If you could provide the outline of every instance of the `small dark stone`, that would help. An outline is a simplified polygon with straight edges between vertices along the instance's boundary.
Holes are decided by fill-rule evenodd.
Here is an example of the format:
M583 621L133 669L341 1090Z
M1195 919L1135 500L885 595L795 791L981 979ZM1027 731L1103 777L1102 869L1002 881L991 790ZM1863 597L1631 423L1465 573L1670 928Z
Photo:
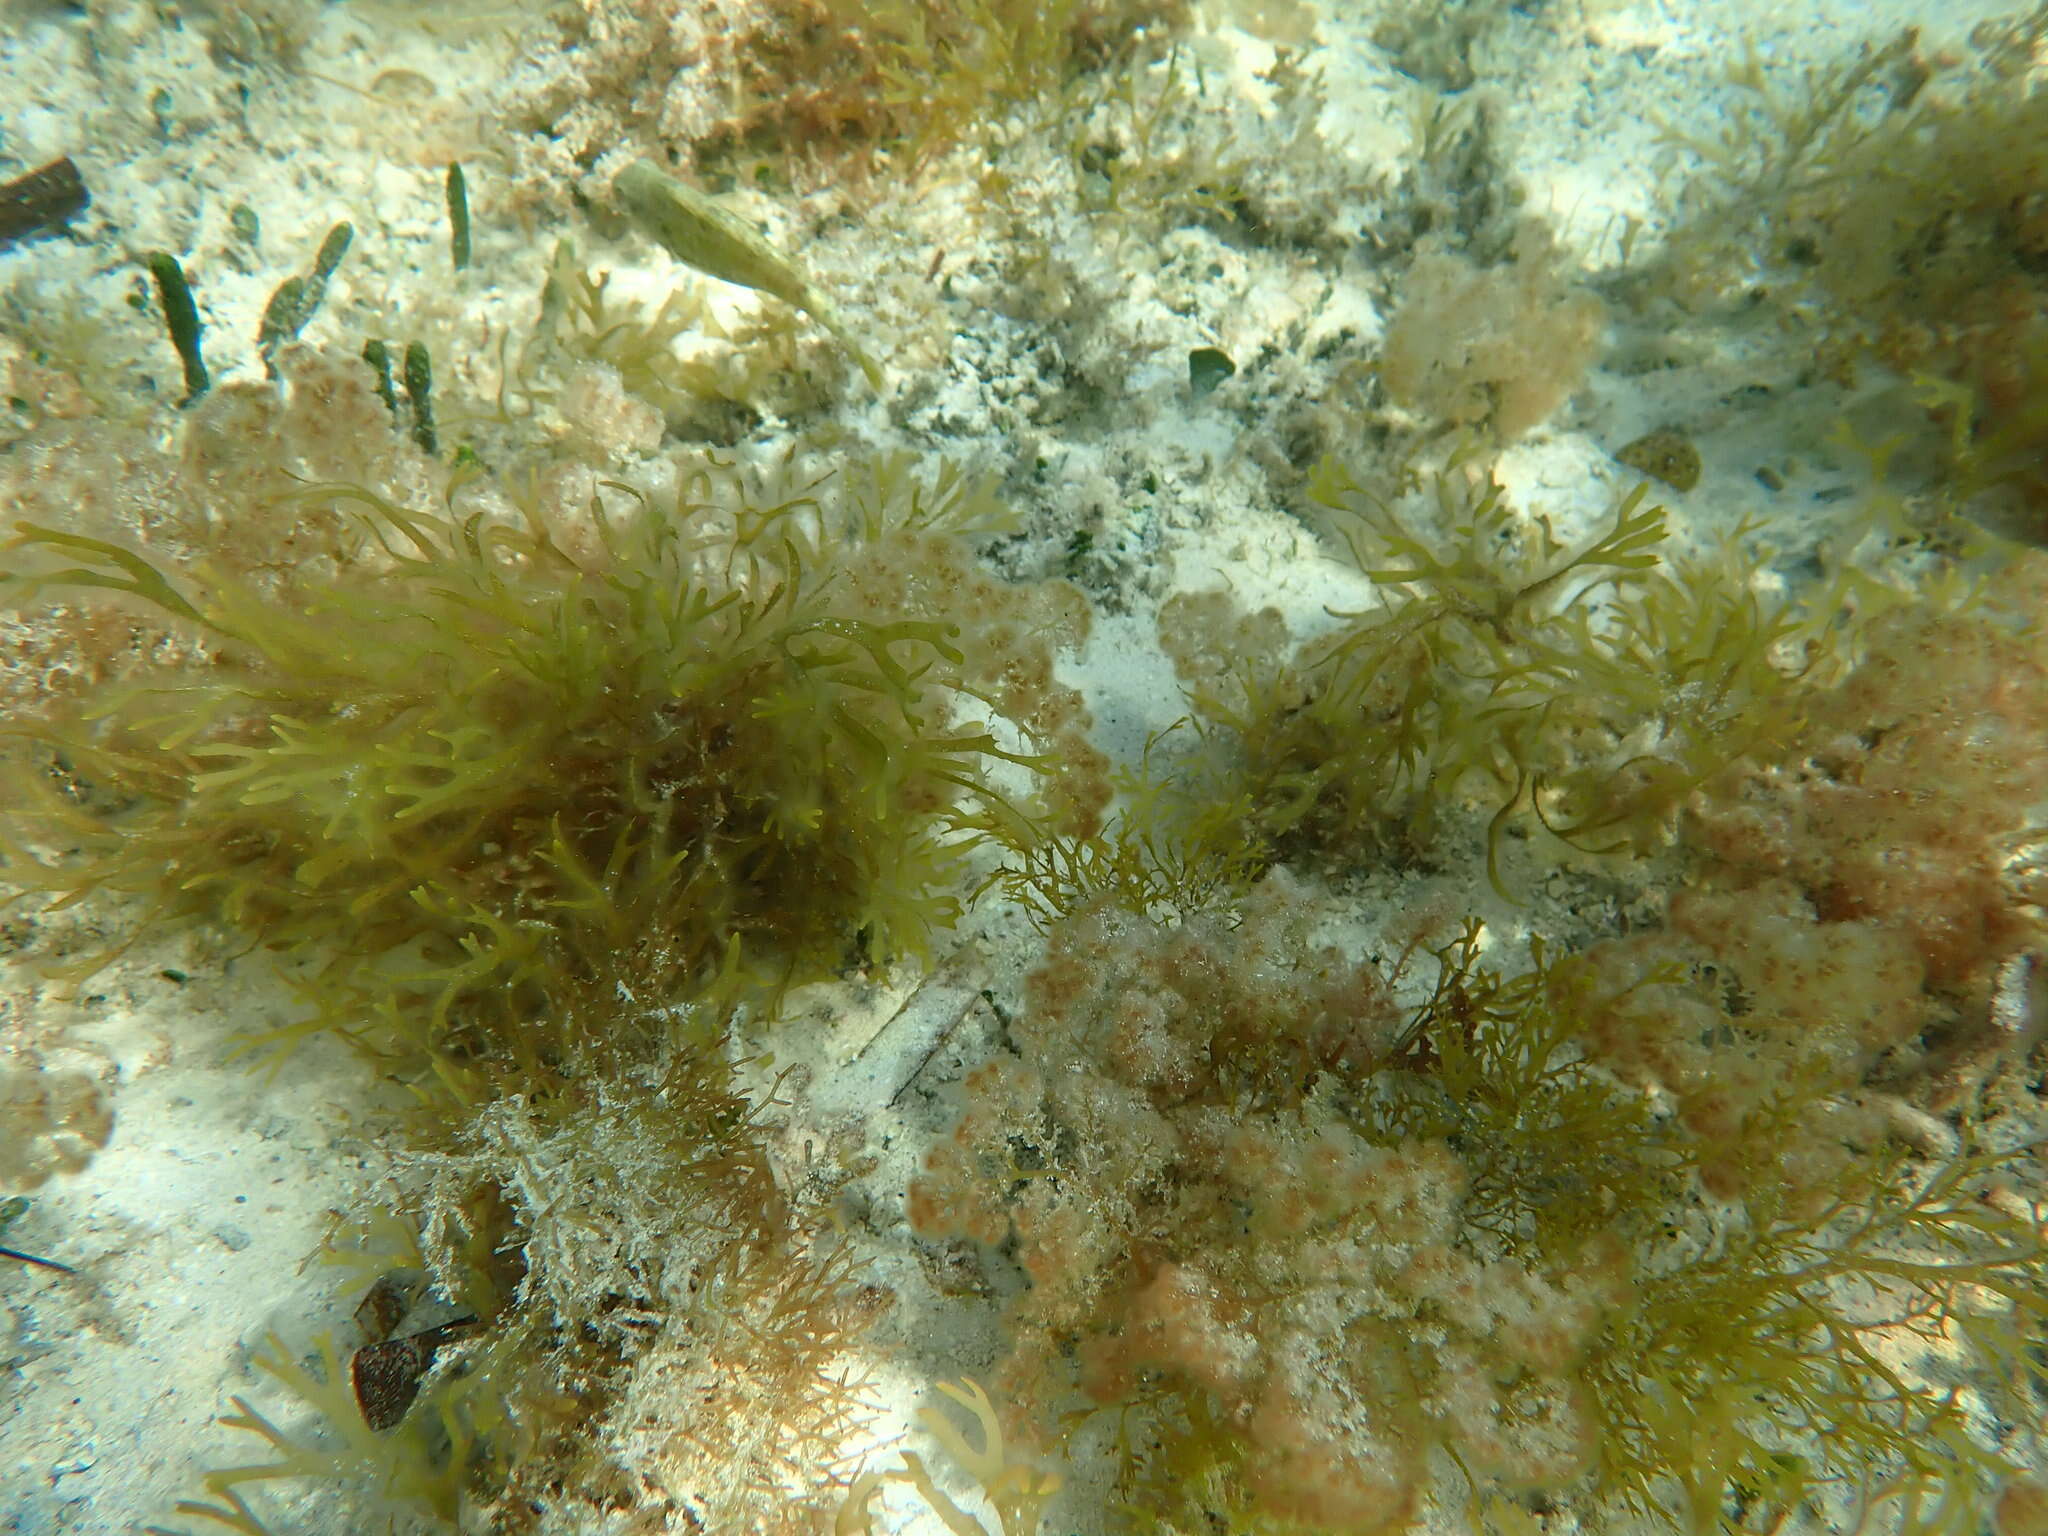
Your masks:
M1640 437L1615 452L1616 460L1684 492L1693 489L1700 479L1702 465L1699 453L1689 440L1676 430L1666 427Z
M1235 364L1228 355L1216 348L1204 347L1191 350L1188 361L1190 388L1197 397L1206 395L1236 372Z
M364 1339L370 1342L382 1342L393 1334L416 1298L419 1287L400 1274L387 1272L375 1282L355 1309L354 1320Z
M0 185L0 246L31 234L57 229L89 205L90 198L77 168L69 157L63 157L41 168Z
M400 1339L389 1339L360 1347L349 1359L350 1382L366 1425L375 1432L388 1429L400 1422L418 1395L420 1380L432 1364L439 1347L476 1325L475 1317L465 1316Z
M422 1344L418 1337L383 1341L363 1347L354 1352L350 1362L351 1385L366 1425L373 1431L387 1430L401 1421L417 1396L420 1379L432 1361L432 1349Z

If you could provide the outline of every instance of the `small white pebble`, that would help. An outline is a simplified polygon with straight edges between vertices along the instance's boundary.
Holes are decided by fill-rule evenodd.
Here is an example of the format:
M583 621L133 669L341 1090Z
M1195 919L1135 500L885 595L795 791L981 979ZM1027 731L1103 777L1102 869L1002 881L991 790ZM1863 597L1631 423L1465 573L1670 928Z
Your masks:
M1880 1095L1873 1101L1883 1113L1886 1125L1893 1135L1927 1156L1947 1159L1959 1155L1961 1148L1960 1138L1954 1128L1936 1116L1892 1095Z

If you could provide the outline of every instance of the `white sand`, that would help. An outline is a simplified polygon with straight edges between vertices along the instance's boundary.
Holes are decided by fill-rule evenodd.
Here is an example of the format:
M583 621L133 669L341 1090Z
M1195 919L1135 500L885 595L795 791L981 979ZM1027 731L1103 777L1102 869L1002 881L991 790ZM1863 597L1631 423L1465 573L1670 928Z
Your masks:
M127 387L175 390L176 369L154 320L127 307L146 250L190 251L220 377L251 372L254 326L270 291L338 217L356 222L356 243L311 337L360 335L391 315L525 324L556 232L572 232L630 285L658 291L674 270L644 244L603 247L566 206L507 216L485 134L509 50L487 24L450 39L346 2L320 7L296 67L210 58L204 13L130 0L67 5L0 0L0 179L70 153L95 198L75 237L0 250L0 344L41 345L37 327L71 326L65 347L98 349ZM267 1394L246 1356L272 1326L304 1338L323 1322L331 1284L307 1266L330 1216L365 1199L355 1121L363 1075L339 1045L315 1043L269 1081L226 1059L233 1033L285 1016L290 1001L258 957L233 960L211 939L154 937L103 972L77 1003L35 977L74 919L21 923L0 999L0 1050L68 1053L102 1071L115 1118L112 1140L83 1171L52 1178L5 1241L77 1266L76 1278L0 1262L0 1532L128 1532L197 1492L199 1473L258 1449L215 1423L233 1393ZM1279 603L1302 634L1361 588L1265 490L1242 392L1188 400L1185 350L1218 344L1244 365L1268 340L1301 354L1344 329L1370 339L1383 323L1368 282L1369 252L1324 264L1192 229L1106 255L1080 220L1042 233L1107 303L1090 330L1102 351L1070 362L1121 379L1117 401L1071 436L948 365L945 355L1036 344L994 306L987 237L943 194L842 229L813 254L818 275L877 273L876 302L913 290L934 248L958 277L948 325L890 364L898 376L937 370L935 387L901 392L912 431L944 432L961 454L1001 467L1044 457L1043 495L1096 509L1096 541L1134 611L1101 616L1091 647L1070 666L1096 707L1101 742L1124 758L1179 712L1171 675L1151 636L1151 606L1165 590L1229 583L1251 604ZM1721 72L1752 38L1775 60L1820 60L1934 13L1906 0L1558 4L1507 17L1478 56L1514 180L1589 266L1612 262L1624 218L1655 221L1668 190L1655 119L1710 131L1726 91ZM807 1003L816 1018L763 1043L812 1071L774 1146L786 1170L835 1128L860 1121L883 1161L857 1184L875 1214L877 1276L900 1289L880 1385L899 1426L934 1376L985 1367L996 1342L988 1309L948 1304L916 1269L895 1214L919 1149L948 1113L916 1092L886 1106L943 1031L955 1031L917 1074L921 1089L940 1090L991 1045L978 987L1010 993L1036 942L1014 917L992 909L969 918L952 957L891 1023L917 977ZM1593 526L1627 479L1607 451L1668 418L1698 424L1709 476L1677 515L1694 536L1774 511L1749 474L1757 464L1811 455L1797 401L1759 421L1720 406L1737 369L1726 351L1649 374L1596 370L1576 400L1508 455L1502 471L1517 499L1574 536ZM1330 0L1302 64L1324 75L1330 180L1398 171L1411 150L1409 106L1418 93L1370 43L1372 4ZM1475 864L1430 883L1513 934L1593 932L1612 917L1563 871L1528 866L1512 871L1541 893L1531 909L1504 909ZM467 159L477 211L477 264L458 284L447 274L440 166ZM1261 93L1271 46L1231 27L1202 46L1233 89ZM260 252L229 260L229 209L243 201L261 215ZM342 1532L316 1500L276 1529ZM1414 899L1395 876L1371 876L1359 901ZM398 111L363 92L397 69L421 78L385 85L412 104ZM1132 498L1127 463L1155 473L1158 495ZM1998 9L1945 6L1946 31ZM873 428L882 408L854 394L845 408Z

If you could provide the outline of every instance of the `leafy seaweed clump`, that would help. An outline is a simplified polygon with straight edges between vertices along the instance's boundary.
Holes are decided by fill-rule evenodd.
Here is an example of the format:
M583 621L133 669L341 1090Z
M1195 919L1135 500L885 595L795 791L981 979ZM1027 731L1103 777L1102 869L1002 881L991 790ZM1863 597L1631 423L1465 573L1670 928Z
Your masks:
M1117 806L1099 830L1084 835L1043 837L1017 850L983 881L983 890L995 885L1039 928L1104 901L1134 916L1184 918L1221 908L1240 898L1260 874L1267 854L1250 827L1254 805L1248 792L1217 765L1203 763L1191 752L1172 750L1174 727L1149 739L1138 766L1112 772Z
M270 1037L281 1044L323 1027L403 1063L485 1056L534 1063L558 1057L591 984L687 1001L715 984L766 995L865 956L918 951L954 917L961 861L973 843L1030 839L1030 780L1060 778L1028 744L1079 733L1086 716L1050 679L1049 635L1085 617L1052 598L1057 617L970 569L963 536L1004 526L1005 514L974 481L885 459L835 477L787 463L756 474L711 458L678 461L671 490L654 494L606 481L579 511L456 473L437 508L403 504L352 485L310 486L295 494L307 512L345 512L355 541L330 581L286 570L261 583L204 559L177 570L112 541L26 524L6 547L6 592L19 604L79 591L152 613L186 659L142 664L92 698L9 721L0 880L71 902L96 889L137 894L161 917L216 917L303 968L311 1012ZM1019 771L1013 799L991 780L998 763ZM999 712L1015 727L1006 746L988 720Z
M534 1442L518 1399L544 1399L559 1390L567 1355L542 1348L545 1332L532 1314L518 1319L513 1300L520 1279L517 1253L503 1250L503 1210L493 1201L477 1201L439 1225L440 1278L431 1292L423 1282L428 1265L417 1224L383 1209L345 1231L340 1214L318 1257L355 1296L378 1279L378 1302L365 1298L354 1318L296 1347L272 1330L250 1352L251 1366L286 1395L285 1403L267 1409L238 1394L220 1423L259 1440L267 1459L214 1468L202 1479L203 1497L178 1501L173 1513L249 1536L272 1536L270 1499L283 1485L308 1484L329 1496L345 1486L365 1510L376 1510L394 1530L439 1528L455 1521L472 1488L502 1476ZM444 1332L462 1336L457 1347L424 1351L409 1376L406 1409L396 1422L372 1424L355 1366L356 1344L377 1342L363 1328L383 1306L394 1324L421 1309L459 1322ZM149 1526L152 1536L184 1536L173 1527Z
M1616 505L1610 527L1579 550L1566 549L1545 520L1518 517L1491 476L1469 480L1455 464L1437 479L1430 535L1328 458L1312 480L1312 498L1339 519L1351 563L1378 588L1374 606L1337 614L1335 631L1286 650L1276 617L1232 615L1213 594L1180 595L1164 606L1160 625L1203 735L1231 761L1250 800L1252 834L1277 855L1365 847L1426 848L1447 811L1476 799L1490 814L1489 867L1497 887L1499 837L1524 815L1587 852L1642 851L1660 844L1688 794L1732 762L1783 743L1797 726L1807 685L1828 672L1841 593L1772 600L1756 592L1732 546L1708 560L1668 556L1666 514L1639 485Z
M627 1495L687 1511L693 1528L739 1533L784 1531L852 1484L846 1451L872 1415L865 1368L849 1347L889 1304L842 1245L806 1240L769 1164L761 1103L743 1094L729 1041L676 1046L686 1009L589 996L580 1037L608 1028L613 1038L494 1098L481 1098L477 1074L447 1069L465 1112L420 1120L376 1207L337 1223L320 1257L340 1275L336 1301L355 1315L295 1350L274 1333L252 1357L269 1390L235 1398L224 1425L263 1441L263 1458L217 1468L175 1514L256 1536L297 1496L331 1525L344 1515L381 1530L530 1529L543 1508L557 1521L597 1523Z
M1732 69L1725 118L1714 135L1667 130L1696 166L1678 198L1662 273L1690 295L1756 292L1759 277L1781 309L1801 361L1815 356L1839 380L1855 380L1873 364L1916 382L1917 402L1899 402L1929 418L1922 437L1981 502L1971 513L1997 530L2040 544L2048 511L2048 482L2040 468L2048 424L2040 403L2048 369L2048 284L2043 278L2048 229L2040 192L2048 169L2048 97L2039 88L2037 64L2048 29L2048 8L2037 4L1975 25L1966 39L1934 41L1912 26L1787 80L1754 47Z
M1186 0L976 0L943 4L928 0L774 0L752 25L734 28L708 50L722 115L697 142L698 157L714 161L793 149L835 157L879 150L913 164L956 143L1010 109L1055 92L1073 75L1130 57L1151 32L1179 25L1187 16Z
M1008 525L984 485L944 467L928 473L889 457L815 474L794 457L755 471L709 456L638 465L652 490L600 481L583 506L556 488L591 484L560 465L522 487L465 469L448 477L437 507L342 484L304 486L285 502L326 529L332 559L316 565L202 555L185 561L46 525L23 525L5 549L6 593L58 627L109 604L148 633L91 694L55 694L10 716L0 880L59 902L137 897L137 928L208 920L270 952L306 1006L250 1045L275 1051L334 1030L413 1092L379 1199L411 1235L373 1278L416 1271L439 1311L355 1351L270 1345L257 1361L298 1407L238 1401L229 1425L252 1433L271 1454L216 1471L180 1514L249 1532L269 1517L255 1490L312 1485L365 1516L460 1522L493 1510L512 1520L542 1504L608 1508L624 1468L729 1531L845 1485L837 1461L868 1405L842 1355L879 1304L842 1253L811 1242L769 1170L760 1119L774 1091L750 1097L726 1029L739 1008L772 1019L783 989L889 955L922 952L956 914L968 859L981 847L1087 832L1100 797L1079 699L1052 679L1052 648L1086 624L1071 588L1013 589L976 570L971 538ZM397 1397L369 1397L351 1372L385 1341L421 1356Z
M1969 1150L1924 1161L1886 1146L1875 1117L1849 1115L1804 1077L1783 1078L1746 1128L1759 1161L1787 1171L1719 1198L1702 1181L1721 1148L1591 1055L1589 1026L1619 1005L1605 969L1535 947L1520 967L1492 964L1477 922L1439 949L1421 997L1401 1006L1381 972L1309 940L1318 913L1288 881L1273 879L1226 913L1165 925L1100 906L1061 922L1010 1031L1019 1051L969 1076L959 1126L933 1147L911 1195L911 1221L924 1236L972 1239L991 1266L1022 1269L1008 1304L1012 1349L996 1380L1022 1440L1101 1412L1114 1421L1127 1513L1140 1531L1394 1532L1419 1526L1431 1507L1466 1530L1529 1533L1539 1510L1571 1509L1590 1530L1621 1518L1689 1536L1776 1531L1801 1508L1882 1507L1878 1528L1967 1529L2034 1444L1996 1445L1983 1419L2030 1421L2048 1293L2039 1209L2016 1194L2038 1176L2037 1148ZM1792 1163L1781 1155L1827 1133L1858 1138L1857 1155ZM1687 1088L1708 1095L1722 1060ZM1639 984L1691 988L1675 971Z
M982 1435L982 1447L975 1449L953 1421L935 1407L922 1410L917 1418L957 1466L970 1474L997 1518L1000 1536L1038 1536L1044 1506L1060 1489L1063 1480L1058 1473L1038 1470L1029 1459L1014 1459L1006 1449L1000 1421L986 1390L970 1377L959 1383L939 1382L938 1391L973 1414ZM863 1473L853 1481L833 1523L833 1536L873 1536L872 1499L887 1484L908 1484L954 1536L991 1536L986 1525L955 1503L940 1487L920 1455L904 1451L901 1470Z

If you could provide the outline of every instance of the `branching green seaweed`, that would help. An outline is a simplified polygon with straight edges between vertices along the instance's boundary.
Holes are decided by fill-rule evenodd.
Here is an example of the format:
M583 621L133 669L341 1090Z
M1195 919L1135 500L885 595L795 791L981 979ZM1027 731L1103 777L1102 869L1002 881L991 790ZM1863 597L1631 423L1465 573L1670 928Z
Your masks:
M10 721L3 878L68 902L96 889L141 894L161 915L217 917L306 968L324 1005L277 1039L352 1016L358 1044L406 1056L561 1050L537 1038L562 987L612 975L689 997L722 978L771 989L831 971L856 952L919 951L956 910L952 888L968 841L1030 837L1026 816L992 787L988 764L1040 765L961 713L981 710L952 621L908 606L877 614L870 599L893 567L997 513L985 494L951 473L924 485L900 463L840 481L790 470L757 477L706 459L664 500L607 482L579 520L546 515L528 498L507 514L485 484L454 476L438 509L402 506L356 486L306 486L297 498L356 519L361 558L332 585L288 581L281 592L203 565L176 573L123 546L26 524L5 548L7 588L18 603L81 587L121 594L185 631L203 661L134 675L76 714Z
M1040 1470L1030 1459L1015 1458L1006 1451L1000 1421L985 1389L970 1377L960 1383L938 1382L938 1391L974 1415L983 1441L977 1450L949 1417L935 1407L920 1411L919 1421L959 1468L971 1475L997 1518L1000 1536L1038 1536L1044 1506L1064 1483L1060 1473ZM987 1526L956 1503L940 1487L921 1456L904 1451L901 1470L863 1473L852 1484L834 1520L833 1536L871 1536L873 1525L869 1504L885 1483L911 1485L925 1504L955 1536L990 1536Z
M984 880L982 889L997 887L1041 928L1105 899L1138 916L1187 915L1217 907L1240 895L1262 870L1267 852L1246 833L1253 808L1249 795L1232 782L1196 784L1186 776L1201 769L1186 753L1171 752L1168 739L1185 720L1149 739L1138 767L1112 775L1121 802L1105 827L1090 836L1043 837L1013 851L1013 856Z
M1025 1054L971 1078L960 1129L936 1145L911 1196L920 1231L997 1242L1031 1280L1011 1300L1013 1354L998 1369L1026 1428L1083 1399L1118 1418L1127 1514L1147 1532L1397 1532L1418 1525L1424 1505L1469 1510L1465 1530L1529 1531L1527 1499L1689 1536L1751 1536L1783 1529L1802 1507L1883 1505L1871 1530L1962 1530L2031 1453L2048 1304L2048 1255L2039 1206L2016 1195L2038 1177L2038 1147L1989 1148L1926 1160L1881 1143L1833 1161L1793 1155L1804 1139L1873 1124L1835 1113L1837 1095L1792 1073L1745 1129L1776 1176L1722 1199L1702 1179L1719 1147L1601 1066L1591 1024L1618 1001L1602 967L1535 946L1525 967L1495 969L1476 922L1440 951L1429 994L1400 1014L1341 972L1288 992L1316 963L1287 930L1306 916L1281 884L1254 898L1235 930L1211 914L1169 927L1099 907L1063 924L1012 1033ZM1306 1076L1293 1056L1261 1059L1230 1034L1249 1015L1272 1037L1331 1029L1345 1044ZM1627 988L1692 986L1674 968ZM1985 1431L1986 1415L2020 1427L2006 1444ZM1712 1093L1722 1057L1687 1092Z
M1608 528L1577 550L1565 548L1545 521L1518 519L1490 476L1465 490L1456 466L1436 479L1435 535L1426 535L1333 459L1312 480L1311 497L1338 517L1351 563L1380 590L1374 607L1335 613L1338 629L1288 655L1250 654L1190 686L1190 703L1200 728L1241 763L1256 835L1273 849L1366 847L1396 839L1425 848L1445 811L1476 797L1489 813L1489 870L1500 888L1499 838L1519 817L1533 818L1565 841L1591 852L1641 851L1661 843L1685 797L1730 763L1790 737L1805 683L1827 671L1839 594L1767 601L1749 583L1731 543L1717 558L1671 557L1665 513L1640 485L1618 502Z

